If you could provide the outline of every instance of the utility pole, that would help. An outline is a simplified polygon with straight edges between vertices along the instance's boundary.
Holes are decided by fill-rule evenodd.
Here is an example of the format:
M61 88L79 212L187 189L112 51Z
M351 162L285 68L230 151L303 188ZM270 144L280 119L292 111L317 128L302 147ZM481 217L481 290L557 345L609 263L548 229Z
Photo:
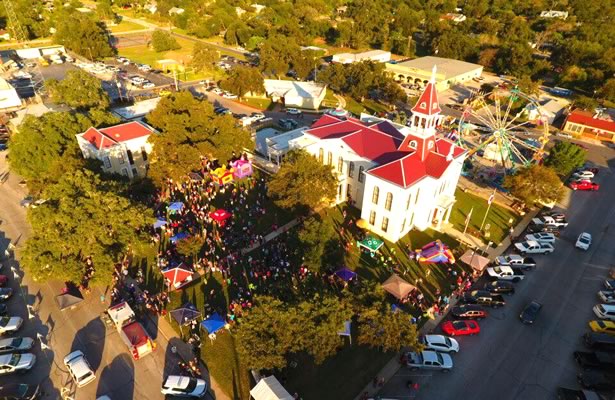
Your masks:
M491 195L488 200L488 207L485 213L485 215L482 222L479 230L483 231L482 230L487 218L488 214L490 210L491 205L494 200L496 191L496 189L494 189L494 191Z

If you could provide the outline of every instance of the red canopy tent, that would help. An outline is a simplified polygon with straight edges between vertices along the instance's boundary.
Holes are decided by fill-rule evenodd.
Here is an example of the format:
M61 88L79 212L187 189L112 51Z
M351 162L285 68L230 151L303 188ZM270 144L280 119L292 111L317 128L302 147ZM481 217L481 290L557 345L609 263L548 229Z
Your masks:
M222 226L224 226L226 220L232 216L233 215L229 212L223 209L219 209L215 211L214 211L209 214L212 219L217 222Z
M182 263L174 267L170 267L162 272L166 284L170 290L175 290L179 289L188 284L192 282L194 278L194 272L186 268Z

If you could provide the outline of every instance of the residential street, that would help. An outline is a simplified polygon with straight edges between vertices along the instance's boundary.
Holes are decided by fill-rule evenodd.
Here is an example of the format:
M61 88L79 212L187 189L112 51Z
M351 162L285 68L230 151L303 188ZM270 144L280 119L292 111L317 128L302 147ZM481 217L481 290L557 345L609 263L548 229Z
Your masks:
M587 322L596 318L591 309L598 302L596 294L600 289L610 267L615 264L615 210L612 206L615 201L615 185L612 172L606 161L612 159L615 152L607 147L590 145L590 159L601 167L597 180L601 185L600 192L575 192L571 194L569 208L565 210L570 224L556 242L556 250L552 255L536 257L539 268L526 274L526 279L516 285L516 294L506 298L507 304L504 308L492 311L487 319L480 322L482 332L475 337L459 337L461 352L453 356L454 368L450 374L415 372L402 368L380 393L383 398L407 399L411 398L448 400L453 399L545 400L555 399L557 386L575 388L578 369L571 353L584 347L580 337L588 330ZM519 320L519 313L532 299L542 303L543 308L536 323L532 326L523 325ZM593 235L593 246L586 252L574 248L574 243L580 233L586 231ZM418 395L409 391L406 385L409 380L421 384Z
M33 370L23 375L8 375L0 378L0 383L18 382L33 383L42 383L45 393L44 399L59 399L63 393L74 399L92 400L107 393L113 400L148 399L163 399L160 391L162 376L177 369L178 356L171 354L166 338L158 334L155 326L146 326L147 330L155 339L158 347L155 352L137 361L133 361L128 350L114 329L106 326L99 317L108 305L109 295L105 296L105 305L100 300L101 291L96 290L85 296L85 300L74 309L60 311L54 299L60 292L62 283L37 285L21 272L24 293L35 311L36 317L29 321L23 299L20 295L19 284L13 279L10 266L17 266L17 262L4 260L3 274L10 276L9 285L15 293L8 301L9 316L22 316L26 321L18 333L10 336L28 336L36 339L39 332L50 349L42 351L37 343L33 352L38 358ZM10 175L0 187L0 254L4 254L9 242L17 246L17 253L31 231L25 219L26 209L18 204L25 195L25 189L19 186L17 176ZM82 350L95 371L97 378L94 382L76 391L62 362L64 356L76 349ZM5 153L0 153L0 174L4 177L8 170Z

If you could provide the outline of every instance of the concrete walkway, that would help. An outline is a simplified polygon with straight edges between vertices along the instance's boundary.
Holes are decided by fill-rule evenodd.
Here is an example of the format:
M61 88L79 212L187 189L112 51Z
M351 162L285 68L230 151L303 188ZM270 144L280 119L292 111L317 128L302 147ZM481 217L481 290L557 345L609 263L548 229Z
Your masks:
M419 330L419 334L423 335L432 333L447 315L449 310L456 305L459 299L455 296L451 296L449 306L444 313L433 319L428 320ZM396 374L401 367L399 360L403 351L396 354L380 371L376 376L383 379L387 382ZM513 237L517 237L521 235L531 221L541 210L536 209L528 212L516 227L513 232ZM504 240L496 248L489 247L487 251L487 257L492 260L503 254L512 243L509 237ZM354 400L360 400L364 393L373 398L379 391L380 387L374 387L370 381L361 392L360 391ZM452 227L445 231L452 236L465 236L461 233ZM479 248L484 249L484 245ZM479 241L479 239L473 238Z
M255 243L241 250L242 254L246 254L264 245L270 241L275 239L280 235L286 232L299 224L299 219L293 219L293 220L264 236L264 241Z

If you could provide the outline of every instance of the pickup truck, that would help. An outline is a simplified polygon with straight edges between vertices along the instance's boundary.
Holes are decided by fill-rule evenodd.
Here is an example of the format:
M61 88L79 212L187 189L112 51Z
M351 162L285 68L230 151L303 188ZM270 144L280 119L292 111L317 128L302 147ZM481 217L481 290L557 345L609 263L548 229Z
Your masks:
M515 243L515 247L522 255L529 254L549 254L554 251L554 247L550 244L545 243L541 243L534 241L524 241L526 242Z
M497 266L507 266L520 268L525 271L527 271L535 268L537 264L533 258L529 257L524 257L514 254L509 254L509 255L497 257L495 261Z
M453 366L453 362L451 356L447 354L434 351L425 350L419 353L415 352L410 352L406 354L407 358L407 367L412 370L425 369L440 370L443 372L449 372Z
M568 226L568 221L564 218L554 218L550 216L543 216L539 218L533 218L531 222L532 225L540 226L541 225L550 225L555 226L560 228L564 228Z
M574 354L575 359L579 365L583 368L604 369L611 369L615 367L615 355L610 353L602 352L587 352L575 351Z
M501 307L505 305L505 301L503 295L493 295L487 291L481 290L475 290L473 291L464 293L461 299L462 302L466 304L475 304L484 306L488 306L493 308L497 308Z
M523 271L519 268L515 268L507 266L496 266L487 268L487 273L490 279L497 280L497 279L506 280L514 282L518 282L525 278Z

